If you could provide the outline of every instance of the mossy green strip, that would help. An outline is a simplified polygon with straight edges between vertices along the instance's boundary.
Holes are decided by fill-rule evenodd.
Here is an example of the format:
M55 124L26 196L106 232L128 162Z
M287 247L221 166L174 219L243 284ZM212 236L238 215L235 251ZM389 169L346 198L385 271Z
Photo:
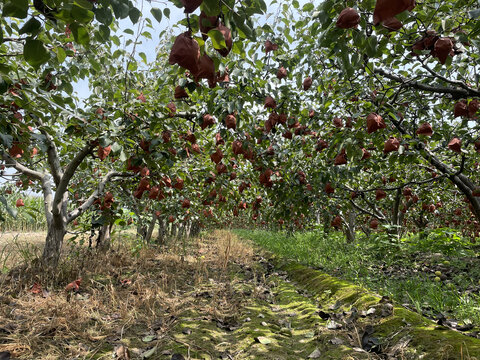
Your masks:
M472 337L466 336L461 333L438 325L432 321L416 313L396 305L392 316L378 319L372 324L375 330L374 334L391 348L408 337L409 341L407 351L412 357L405 357L415 359L443 360L464 359L480 359L480 340ZM337 304L345 310L354 306L359 310L365 310L379 303L381 298L377 295L369 293L366 289L338 279L294 262L272 257L271 258L278 268L288 273L291 278L297 282L299 286L326 300L326 308L330 304Z

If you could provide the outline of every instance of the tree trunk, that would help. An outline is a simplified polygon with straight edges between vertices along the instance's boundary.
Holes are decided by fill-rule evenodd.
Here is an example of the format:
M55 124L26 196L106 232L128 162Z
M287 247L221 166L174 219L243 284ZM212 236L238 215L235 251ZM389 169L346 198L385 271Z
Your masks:
M42 257L45 264L52 268L56 268L59 262L61 249L66 231L65 225L60 222L56 221L52 221L48 226L47 235Z
M165 245L165 225L164 221L160 218L158 218L158 228L157 243L162 246Z
M324 236L328 236L328 235L330 232L330 227L331 229L330 222L331 224L331 219L328 213L325 213L323 217L323 232Z
M345 219L345 228L344 232L347 240L347 243L351 244L355 242L356 236L355 231L356 213L352 210L350 211L349 211Z
M178 228L177 224L173 224L172 222L170 232L170 237L175 238L177 235L177 228Z
M200 227L198 222L197 221L193 221L195 222L192 222L190 230L190 235L191 237L195 237L199 235L200 231Z
M56 268L59 262L61 250L63 244L63 240L66 232L66 218L57 212L54 216L53 209L53 204L54 196L52 190L51 176L46 175L41 178L44 203L44 209L47 222L47 236L45 242L45 246L43 251L42 260L44 264L51 268ZM65 208L64 206L60 206L57 208Z
M185 236L186 238L190 238L191 228L192 224L191 222L187 222L185 225Z
M180 238L183 238L184 237L185 229L185 224L183 223L181 224L179 224L178 229L178 235L176 235Z
M145 239L147 232L147 227L143 224L141 222L139 218L139 222L137 226L137 236L141 239Z
M101 227L100 231L96 246L98 249L105 250L109 249L111 241L111 224L106 223Z
M389 234L398 238L400 237L401 231L401 225L400 206L402 195L402 189L400 188L396 190L394 205L392 211L392 217L391 226L392 226L389 230Z
M146 243L150 243L151 239L154 229L155 225L157 221L157 217L155 212L153 212L152 218L149 225L148 229L146 232L144 240Z

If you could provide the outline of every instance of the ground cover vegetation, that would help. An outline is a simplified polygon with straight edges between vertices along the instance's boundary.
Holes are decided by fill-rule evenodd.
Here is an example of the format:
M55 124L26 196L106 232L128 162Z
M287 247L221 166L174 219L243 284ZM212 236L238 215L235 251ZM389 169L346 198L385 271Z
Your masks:
M291 237L306 230L323 229L318 241L340 249L335 256L339 274L369 282L372 287L395 295L408 286L410 302L418 311L444 312L453 310L457 319L479 321L473 306L476 300L475 243L480 235L480 179L478 175L480 147L478 59L479 55L480 11L477 1L387 0L338 1L332 0L308 3L253 0L175 0L164 3L122 0L7 0L1 3L0 38L0 220L5 231L14 217L21 228L34 221L47 229L41 255L26 266L43 275L52 287L65 282L65 260L81 254L76 242L102 253L112 247L115 231L134 227L134 254L152 242L163 245L171 236L183 239L204 230L224 226L286 231L285 243L300 254L310 248L291 245L291 238L314 240L309 234ZM170 18L172 6L183 10L185 17L163 32L156 30ZM139 49L144 40L158 40L155 60ZM87 82L91 93L80 100L74 89L80 81ZM422 281L415 273L432 273L441 281ZM388 272L400 275L408 277L405 282L389 280ZM357 275L341 260L357 263ZM451 264L437 263L438 252L448 260ZM266 241L265 246L282 251L280 245ZM361 261L370 253L375 255L374 261ZM42 206L43 220L38 219L38 206ZM188 243L184 240L181 247L185 256ZM78 290L80 283L72 282L71 290ZM298 255L312 265L316 260ZM456 293L444 287L451 283ZM395 264L394 254L402 255Z
M395 301L410 309L442 323L451 322L454 327L461 327L473 336L477 336L476 328L480 322L479 301L478 295L480 275L477 270L478 266L478 247L449 229L440 229L422 238L412 235L401 239L393 245L385 234L376 235L368 239L359 237L357 244L348 244L341 233L308 232L292 236L287 234L264 231L236 230L237 234L248 239L276 254L318 269L324 272L358 284L384 295L392 297Z

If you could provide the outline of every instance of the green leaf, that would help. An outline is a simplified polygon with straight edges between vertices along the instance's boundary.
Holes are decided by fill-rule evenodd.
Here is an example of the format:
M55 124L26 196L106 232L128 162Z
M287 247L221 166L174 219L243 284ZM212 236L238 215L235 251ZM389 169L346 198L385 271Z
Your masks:
M86 24L92 21L94 17L94 13L93 12L83 8L76 5L73 5L71 11L71 17L76 21L80 23Z
M209 16L216 16L220 14L221 10L220 6L220 2L217 0L204 0L201 6L201 9Z
M476 18L480 17L480 9L477 9L469 11L469 14L472 19L476 19Z
M130 9L129 13L129 17L133 24L136 24L138 21L141 15L141 12L136 8L134 7Z
M75 0L76 5L77 5L86 9L91 10L93 7L93 3L88 0Z
M32 17L25 23L19 31L19 33L20 35L28 33L31 34L37 33L41 26L41 25L40 21L39 21L33 17Z
M142 341L146 343L151 342L156 339L156 336L154 335L148 335L144 337L143 336Z
M118 154L123 148L119 143L115 142L114 144L113 142L111 149L114 154Z
M95 10L95 16L97 20L103 24L108 26L109 25L113 22L113 16L112 11L108 8L99 8Z
M165 16L169 19L170 17L170 10L169 8L165 8L163 12Z
M4 94L8 89L8 87L9 87L7 82L2 78L4 77L0 77L0 94Z
M157 350L157 346L153 347L153 348L148 350L141 354L141 358L144 359L146 359L154 355Z
M314 7L313 3L307 3L303 6L302 10L306 12L309 12L313 10L314 8Z
M50 59L50 55L48 51L44 46L43 42L39 40L26 40L24 47L24 57L27 62L32 66L36 68L45 63Z
M129 16L130 7L129 7L128 3L123 0L111 0L111 4L116 18L123 19Z
M4 134L0 133L0 139L5 148L10 148L12 146L13 138L11 135Z
M3 41L3 31L1 27L0 28L0 45Z
M139 55L141 57L145 64L147 64L147 58L145 53L144 52L140 52Z
M83 45L88 45L89 41L90 41L89 34L87 30L84 26L78 24L78 23L74 23L70 25L70 28L74 37L76 42Z
M233 16L233 18L237 27L247 38L251 38L253 33L253 31L251 27L237 14L234 11Z
M109 40L110 36L110 29L108 26L101 24L99 27L98 33L102 39L102 41L106 41Z
M9 0L4 4L3 9L2 16L5 17L12 17L19 18L23 19L27 17L28 13L28 0Z
M373 36L368 37L366 47L366 52L369 57L374 57L376 56L378 41L377 43L377 38L375 35L371 35Z
M4 206L6 210L12 217L16 218L18 213L17 210L9 206L8 202L7 201L4 197L0 195L0 201Z
M225 39L223 35L219 30L213 29L214 30L210 30L207 35L212 41L212 43L215 49L221 49L226 48L226 46Z
M162 19L162 11L158 8L154 7L150 10L152 15L159 23L160 23Z
M64 49L60 47L58 47L57 50L57 59L59 63L63 63L63 62L66 58L66 53Z

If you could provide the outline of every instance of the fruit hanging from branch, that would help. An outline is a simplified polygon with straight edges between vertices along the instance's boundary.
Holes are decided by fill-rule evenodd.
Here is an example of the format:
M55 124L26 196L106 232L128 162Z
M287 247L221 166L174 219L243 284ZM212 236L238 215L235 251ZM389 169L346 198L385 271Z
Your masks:
M345 29L353 28L357 28L357 27L360 22L360 16L356 10L352 8L346 8L341 11L341 12L337 20L336 25L337 27Z
M104 148L100 146L99 147L97 153L98 156L101 161L105 160L106 157L110 154L111 150L111 146L110 145Z
M403 12L408 10L409 11L413 10L415 6L415 0L377 0L374 11L373 18L374 25L378 25L378 24L390 19Z
M378 201L383 199L386 198L387 195L385 191L381 189L377 189L376 192L376 200Z
M277 71L277 75L276 75L279 80L281 80L287 77L288 74L286 69L284 68L286 67L281 66Z
M269 52L278 50L278 46L279 45L275 44L269 40L266 40L264 46L265 44L265 51L268 55Z
M265 99L264 104L264 108L276 109L277 105L273 97L269 96L268 95Z
M429 123L425 122L417 129L416 134L419 135L427 136L431 136L433 135L433 131L432 127Z
M180 0L181 3L184 7L184 12L187 13L191 13L193 12L202 4L203 0Z
M454 45L451 39L447 37L443 37L438 39L435 43L434 48L434 54L439 60L441 64L445 64L446 61L448 56L449 55L453 56L454 54L453 50L454 46Z
M227 128L227 129L231 129L235 130L236 128L236 117L232 114L230 114L226 116L225 120L225 124Z
M214 124L215 122L215 120L213 116L209 114L204 114L202 118L201 129L203 130L208 127Z
M200 59L200 48L196 40L192 38L190 30L176 37L169 56L169 63L172 65L177 64L182 67L188 70L193 74L197 73L198 69L198 63Z
M461 153L461 141L460 139L455 137L448 143L448 148L453 151L457 153Z
M390 153L388 152L398 151L399 149L400 144L399 140L394 137L390 137L384 144L384 150L383 150L385 154Z
M226 47L219 49L215 49L218 53L224 57L228 56L232 48L233 44L232 36L231 33L230 29L222 24L221 24L215 29L221 32L224 38L225 43Z
M370 113L367 117L367 131L369 134L381 129L385 129L386 125L382 117L376 113Z
M209 31L215 29L218 25L219 17L217 16L210 16L206 15L203 11L200 13L199 20L199 28L202 34L203 39L205 40L209 37L207 35Z
M188 98L189 96L188 94L182 86L176 86L174 94L174 98L177 99L181 99Z
M313 83L313 79L309 76L308 77L304 79L303 84L303 89L306 91L310 89Z

